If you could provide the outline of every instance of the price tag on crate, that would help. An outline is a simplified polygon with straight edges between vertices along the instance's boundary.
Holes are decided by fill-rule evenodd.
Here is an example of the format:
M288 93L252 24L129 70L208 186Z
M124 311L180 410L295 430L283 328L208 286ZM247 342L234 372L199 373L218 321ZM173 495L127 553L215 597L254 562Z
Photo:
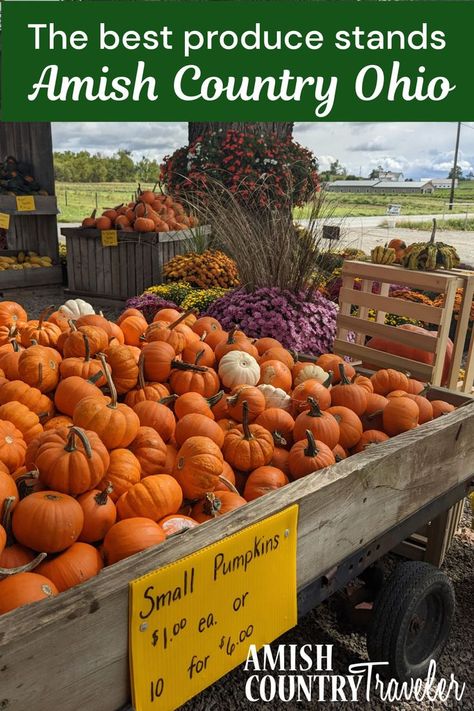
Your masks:
M117 230L102 230L101 235L102 247L112 247L118 245L118 241Z
M34 211L36 208L35 200L33 196L16 196L16 207L17 211Z
M6 213L0 213L0 228L3 229L7 230L9 229L10 219L10 215Z
M181 705L247 659L251 644L257 650L297 624L296 546L298 509L295 505L130 583L129 626L129 653L133 707L137 711L172 711Z

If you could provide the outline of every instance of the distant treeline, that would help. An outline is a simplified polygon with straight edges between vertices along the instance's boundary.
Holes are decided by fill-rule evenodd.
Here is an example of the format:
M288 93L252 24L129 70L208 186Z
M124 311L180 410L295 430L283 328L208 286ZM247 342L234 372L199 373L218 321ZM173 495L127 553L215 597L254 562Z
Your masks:
M157 181L160 172L159 163L144 156L136 162L132 157L131 152L121 148L113 156L106 156L99 153L92 154L87 151L74 152L68 151L54 153L54 161L55 177L57 181L68 182L130 182L134 181L153 182Z

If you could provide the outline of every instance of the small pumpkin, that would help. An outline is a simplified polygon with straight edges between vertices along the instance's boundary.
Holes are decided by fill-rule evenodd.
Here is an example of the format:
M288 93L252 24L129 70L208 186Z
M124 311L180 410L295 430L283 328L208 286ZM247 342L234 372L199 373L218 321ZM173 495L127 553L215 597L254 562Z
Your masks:
M244 490L243 496L247 501L251 501L286 485L289 480L283 471L273 466L262 466L251 472L247 479Z
M197 527L199 525L197 521L188 516L181 514L171 514L159 520L158 523L163 530L167 538L182 533L187 530Z
M54 491L40 491L31 494L19 502L15 508L12 519L12 528L15 539L24 546L40 552L57 553L71 546L78 538L82 530L84 515L80 505L72 496Z
M322 411L314 398L308 397L309 410L301 412L296 419L293 432L293 437L296 442L305 438L307 430L310 430L316 439L323 442L331 450L335 447L339 440L340 436L340 429L338 424L334 417L326 411Z
M358 385L346 376L345 368L345 364L339 364L339 368L340 382L333 387L331 391L331 403L335 406L341 405L347 407L360 416L364 413L367 407L367 390Z
M58 591L53 582L44 576L33 572L22 572L0 581L0 615L8 612L22 606L57 595Z
M178 446L181 446L188 439L193 436L202 436L210 438L220 449L224 442L224 432L215 421L201 414L197 414L190 413L181 418L176 424L175 439Z
M280 388L286 392L290 392L292 385L292 376L291 371L283 362L276 360L269 360L260 365L260 378L257 384L269 384L275 387Z
M166 540L166 536L162 528L154 521L148 518L140 517L134 517L121 520L114 524L108 531L104 539L103 548L106 563L110 565L153 546L160 544Z
M294 480L301 478L335 463L335 457L331 449L322 441L316 440L311 430L306 430L305 435L305 439L298 441L294 444L289 453L288 464L291 477Z
M173 392L178 395L182 395L186 392L195 392L209 398L218 393L220 389L220 382L218 374L212 369L202 366L197 366L176 361L172 364L174 369L169 379L169 383Z
M238 350L232 350L226 354L220 359L218 373L223 385L229 389L242 384L255 386L259 382L260 374L260 368L258 363L253 356L246 352Z
M79 537L79 541L92 544L102 540L107 532L116 521L117 514L115 504L110 497L113 488L109 481L107 486L103 489L92 489L79 496L77 500L83 510L84 518L83 526Z
M100 439L94 432L87 432L75 426L58 429L51 432L43 438L36 452L34 463L40 474L39 479L42 484L49 489L76 496L94 488L102 478L109 467L110 461L109 453Z
M362 452L368 447L388 440L389 436L385 433L381 431L377 430L367 430L363 432L363 433L359 441L352 450L353 453L357 453Z
M149 476L163 472L166 473L171 473L172 465L167 472L165 467L168 453L167 448L163 440L156 430L151 427L141 426L140 427L135 438L129 446L130 451L135 455L140 465L142 477Z
M183 501L183 493L179 484L172 476L165 474L147 476L140 482L134 485L121 495L117 503L117 511L120 519L138 517L144 517L157 521L165 516L177 513Z
M328 373L322 368L316 364L304 362L297 362L292 369L293 383L293 388L303 383L308 380L315 380L323 384L327 381Z
M293 433L295 422L292 416L287 412L278 408L268 408L256 418L255 423L263 427L269 431L274 438L277 437L277 441L286 443L282 446L290 446L293 442Z
M174 416L170 409L163 402L147 401L143 401L134 406L133 412L138 416L140 427L149 427L155 430L166 443L175 435L176 423Z
M225 459L233 468L245 472L270 463L274 450L274 444L272 435L264 428L256 424L249 424L248 419L248 406L245 400L243 403L243 420L242 425L228 432L225 436L224 444L222 450Z
M201 436L193 436L186 440L178 452L173 471L173 475L181 487L185 498L192 500L199 499L208 492L212 492L216 487L223 469L223 455L220 449L211 439Z
M263 363L269 360L277 360L283 363L291 370L294 368L295 364L294 358L289 351L281 346L276 347L271 347L260 356L259 362Z
M246 401L248 406L248 418L249 422L253 421L264 412L266 405L265 397L261 390L253 386L244 386L246 385L235 388L227 399L228 408L227 413L231 419L242 422L243 418L243 401Z
M3 462L10 472L12 472L20 467L24 464L27 446L23 438L21 431L11 422L7 420L0 420L0 462Z
M25 348L36 342L41 345L54 347L56 344L61 333L61 329L53 323L46 320L47 317L54 309L53 305L42 310L38 320L29 321L21 330L21 343Z
M35 572L42 575L51 580L60 593L91 578L96 576L103 567L103 562L99 552L95 547L84 542L76 542L69 548L52 559L48 559L44 561L37 567Z
M393 369L381 369L372 375L371 379L374 391L376 393L384 396L393 391L398 390L408 391L408 377L403 373Z
M393 436L407 431L413 429L418 426L419 416L419 410L418 405L407 397L389 399L387 406L383 409L383 429L388 435Z
M332 406L325 411L334 417L339 425L340 430L339 443L345 449L350 449L356 445L362 435L363 429L361 419L351 410L344 406Z
M223 389L210 398L206 398L199 394L194 392L184 393L178 397L174 403L174 413L178 420L188 414L200 414L205 416L212 420L216 419L212 407L217 404L220 400L224 398L224 392Z
M364 430L372 429L383 430L383 423L382 416L383 410L388 403L388 398L378 394L374 393L367 395L367 407L361 419Z
M108 493L114 504L124 492L140 481L141 473L140 464L136 456L129 449L119 448L110 452L110 461L106 472L99 486L101 488L108 488L111 484L112 490Z
M21 433L24 440L27 444L38 436L43 432L43 428L41 424L38 416L24 405L17 401L10 401L0 406L0 420L6 420L12 423Z
M324 411L331 405L331 392L329 388L332 376L326 374L326 379L324 383L314 379L310 379L306 380L295 387L291 395L291 410L294 417L300 414L302 410L309 409L308 397L312 397L318 404L320 409Z
M139 367L133 354L129 346L115 345L106 349L105 353L107 360L112 372L112 377L118 394L122 394L127 393L135 387L137 383L139 375Z
M441 400L431 400L431 404L433 412L433 420L439 417L450 413L454 411L455 407L451 404L445 401Z
M63 414L72 417L76 406L83 399L87 397L97 398L103 402L105 399L103 393L95 384L78 376L72 375L60 381L56 389L54 396L54 403L58 411Z
M192 510L192 516L199 524L221 516L245 505L248 502L238 494L228 491L218 491L216 492L210 492L206 493L205 497L194 506Z
M263 392L267 408L276 407L285 410L289 410L291 405L291 397L283 390L267 384L262 385L258 385L258 388Z
M53 413L53 404L50 398L38 389L30 386L26 383L20 380L14 380L4 384L0 388L0 404L4 404L13 401L17 401L29 408L28 409L37 414L41 421L45 421L51 417Z
M58 353L47 346L34 345L20 352L18 360L18 377L29 385L37 388L43 393L48 393L55 389L58 383L59 377L59 365L60 357Z

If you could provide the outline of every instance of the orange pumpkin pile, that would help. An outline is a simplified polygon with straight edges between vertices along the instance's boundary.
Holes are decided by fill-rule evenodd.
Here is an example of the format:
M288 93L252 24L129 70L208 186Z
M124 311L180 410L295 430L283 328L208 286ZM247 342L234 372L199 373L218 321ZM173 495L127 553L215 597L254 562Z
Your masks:
M447 402L427 400L425 385L393 369L380 370L370 377L359 375L336 354L323 354L314 363L300 362L274 338L251 339L236 328L226 333L216 319L162 308L149 326L139 311L127 308L114 323L95 313L68 320L58 311L45 310L38 320L30 320L20 304L3 300L0 311L0 613L58 593L98 574L102 568L242 506L257 498L453 410Z
M194 227L198 224L197 218L193 215L187 213L183 205L171 196L149 190L143 191L139 190L135 201L104 210L101 216L96 217L96 210L82 221L82 228L105 230L114 229L127 232L160 232L177 231Z

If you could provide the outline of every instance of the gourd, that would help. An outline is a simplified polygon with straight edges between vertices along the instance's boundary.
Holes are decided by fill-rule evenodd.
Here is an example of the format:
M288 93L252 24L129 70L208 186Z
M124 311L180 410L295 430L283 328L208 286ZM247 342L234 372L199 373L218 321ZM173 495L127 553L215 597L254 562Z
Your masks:
M69 319L76 319L83 315L94 314L95 312L91 304L79 298L77 299L70 299L57 309Z

